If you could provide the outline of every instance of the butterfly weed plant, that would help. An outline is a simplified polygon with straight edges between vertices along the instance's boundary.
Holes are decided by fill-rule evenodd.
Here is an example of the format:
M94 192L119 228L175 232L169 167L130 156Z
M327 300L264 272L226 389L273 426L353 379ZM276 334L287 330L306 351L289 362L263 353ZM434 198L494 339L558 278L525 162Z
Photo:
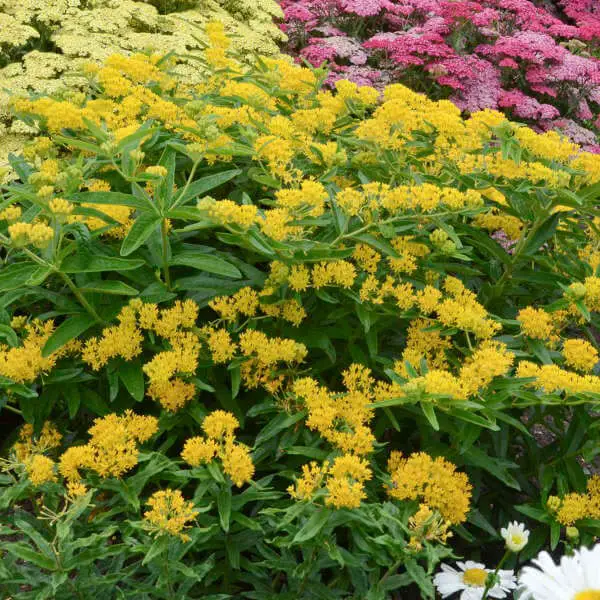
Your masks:
M341 80L333 91L321 87L327 74L271 57L240 63L220 25L211 24L202 66L209 74L200 85L172 75L172 58L153 55L114 56L85 70L89 93L12 99L13 113L41 132L11 164L18 177L3 186L0 201L0 406L17 424L4 442L0 478L0 590L11 598L162 598L345 599L434 598L433 576L441 560L453 556L496 563L504 552L499 530L509 519L526 519L532 535L519 560L568 542L575 526L583 544L595 538L600 524L600 479L592 474L599 441L593 412L600 398L600 376L596 374L600 301L600 160L554 132L539 134L488 109L464 119L452 102L430 100L396 83L382 92Z

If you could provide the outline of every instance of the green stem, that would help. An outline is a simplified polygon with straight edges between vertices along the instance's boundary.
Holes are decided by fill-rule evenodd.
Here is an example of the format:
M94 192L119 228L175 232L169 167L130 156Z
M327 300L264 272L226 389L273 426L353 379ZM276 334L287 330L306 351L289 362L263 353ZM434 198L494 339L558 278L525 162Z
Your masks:
M495 584L497 580L497 576L499 571L506 560L511 553L511 551L507 549L504 555L498 564L494 572L494 577L492 581L488 580L486 584L482 598L482 600L486 600L488 598L488 594L491 589Z
M77 299L83 308L89 313L92 318L99 323L104 323L103 319L99 316L93 306L88 302L79 289L67 274L57 271L58 273L69 288Z
M404 558L400 558L389 568L388 569L380 580L377 587L381 588L381 587L387 579L389 577L393 574L396 573L401 564L404 562Z
M13 407L9 404L5 404L3 408L5 408L5 409L21 416L23 415L22 411L17 408Z
M93 307L86 299L68 275L60 271L57 267L38 256L27 248L25 247L20 248L30 259L41 266L50 269L59 275L71 290L82 306L97 322L104 323ZM9 244L11 240L0 234L0 242L4 244Z
M200 161L194 162L189 176L184 187L178 197L172 208L173 209L177 208L182 202L192 181L196 171L200 163Z
M299 588L298 593L299 594L303 593L305 589L308 582L308 578L311 573L310 568L313 562L315 553L315 548L313 547L310 554L308 562L308 566L306 569L305 574L302 580Z
M492 289L494 298L500 294L507 280L512 274L513 269L520 259L521 255L529 240L537 231L544 221L543 219L538 219L525 236L521 236L513 254L510 262L506 267L503 273Z
M332 246L337 244L340 241L354 237L371 229L378 226L390 224L400 221L414 219L414 215L407 215L403 216L397 216L381 221L370 223L356 230L345 234L341 234L331 242ZM451 215L456 215L457 211L444 211L444 212L428 214L426 216L430 219Z
M163 266L165 283L168 290L171 291L171 281L169 268L168 247L169 242L168 239L167 220L165 218L161 222L162 250Z

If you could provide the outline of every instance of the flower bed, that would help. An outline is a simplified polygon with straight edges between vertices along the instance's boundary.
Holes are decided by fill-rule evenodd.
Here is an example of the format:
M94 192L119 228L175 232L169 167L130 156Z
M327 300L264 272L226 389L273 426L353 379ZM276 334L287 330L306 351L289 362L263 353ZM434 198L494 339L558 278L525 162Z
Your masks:
M283 30L289 35L288 50L316 66L327 61L332 70L329 82L345 77L362 85L382 85L398 81L435 99L448 98L468 114L485 108L501 110L514 119L525 122L543 131L555 128L591 151L598 152L598 110L600 103L600 62L597 57L600 37L600 15L593 0L565 0L555 3L535 3L529 0L438 1L434 0L363 0L359 2L339 0L281 0L286 15Z
M285 38L272 19L281 17L281 10L274 0L109 0L0 0L0 167L4 166L8 153L19 151L32 132L21 123L13 121L7 106L9 95L19 93L53 94L65 89L78 92L87 82L81 75L81 67L92 60L99 63L115 52L131 53L147 50L164 54L177 53L178 63L174 68L180 77L196 82L200 80L201 71L192 55L204 46L203 27L208 21L219 19L235 37L234 44L242 53L278 54L277 44Z
M13 598L106 596L234 598L429 598L452 587L483 596L486 584L495 598L517 586L511 572L488 578L509 546L503 570L518 568L541 550L591 543L600 524L600 479L589 472L598 452L598 434L589 411L600 399L597 341L600 301L598 210L600 158L550 132L539 134L487 109L464 119L452 102L430 100L399 84L387 86L380 104L378 90L339 80L335 94L320 87L325 73L295 66L283 59L261 58L247 67L232 55L222 27L212 25L204 61L210 76L198 86L170 75L171 60L150 55L116 56L86 70L93 96L16 98L11 105L18 116L44 132L11 162L19 179L3 186L0 213L4 265L0 274L0 380L3 408L21 422L5 442L0 485L2 553L0 585ZM543 447L530 432L544 426L552 440ZM597 555L597 550L574 555L570 569ZM471 561L457 569L439 564L461 556ZM526 521L529 535L511 520Z

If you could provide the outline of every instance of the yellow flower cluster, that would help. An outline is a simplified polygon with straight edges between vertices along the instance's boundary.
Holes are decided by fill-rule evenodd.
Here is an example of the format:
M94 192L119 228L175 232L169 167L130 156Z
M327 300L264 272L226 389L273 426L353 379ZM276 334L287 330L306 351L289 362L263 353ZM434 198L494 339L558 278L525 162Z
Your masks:
M600 476L595 475L588 479L586 494L570 493L561 498L554 496L549 497L547 506L551 507L557 521L564 526L570 526L575 524L578 520L585 519L600 519Z
M558 339L556 334L555 325L555 320L551 314L542 309L538 309L530 306L520 310L517 315L517 319L520 323L521 331L527 336L536 339L554 341Z
M188 330L195 326L199 308L192 300L176 301L172 308L159 310L156 304L146 304L136 298L122 309L117 318L120 324L103 329L101 337L93 337L87 340L82 352L82 359L95 370L102 368L113 358L119 357L129 361L141 354L145 331L152 331L167 341L170 348L156 354L142 369L149 379L148 395L168 410L175 411L182 407L194 397L196 390L194 385L183 380L180 375L193 375L196 371L201 344L198 335Z
M12 447L12 453L17 464L24 466L27 476L33 485L37 486L57 480L54 461L44 454L60 446L62 436L51 422L45 422L39 434L35 436L32 424L26 424L20 429L18 440Z
M229 361L235 356L238 346L232 339L230 333L225 329L216 329L212 327L205 327L202 331L206 337L207 345L212 357L213 361L217 364L225 363Z
M242 317L251 317L255 316L259 307L259 300L258 293L249 287L244 287L231 296L220 296L215 298L209 302L209 306L220 315L221 319L228 321L235 321Z
M31 244L37 248L44 249L48 247L54 238L54 232L53 228L44 223L39 222L37 223L17 222L8 226L8 231L12 244L16 247L22 247Z
M217 458L221 461L224 471L238 488L250 482L254 473L254 466L250 454L250 450L247 446L236 441L234 432L239 426L239 422L233 414L222 410L216 410L206 416L202 424L202 428L206 437L199 436L190 438L186 441L181 455L184 461L195 467L204 464L210 463L213 459Z
M337 509L345 508L350 509L358 508L362 500L366 498L364 483L373 476L366 460L351 454L345 454L335 458L332 463L326 462L320 467L315 461L302 466L302 476L296 480L295 484L288 487L288 492L293 499L301 501L312 501L321 489L325 489L325 505L331 505Z
M286 379L285 375L278 372L279 363L284 363L288 368L303 362L307 354L307 348L302 344L290 339L280 338L270 338L261 331L249 329L240 334L239 341L240 352L246 359L241 368L241 376L246 387L250 389L262 386L273 394L279 391L283 386Z
M391 483L388 490L389 495L399 500L418 500L425 503L428 507L438 510L441 516L450 523L459 524L465 521L470 507L472 488L466 475L456 471L456 466L441 457L434 458L423 452L415 453L407 458L403 458L400 452L392 452L388 465L391 475Z
M41 454L36 454L27 461L26 468L28 477L34 486L38 486L48 482L56 481L57 479L55 472L55 464L53 460L46 456Z
M328 472L326 483L327 491L326 504L332 505L336 508L346 508L351 509L359 507L362 500L366 498L366 493L364 489L364 482L372 478L372 473L366 460L354 455L346 454L335 458Z
M454 277L448 277L444 280L443 289L449 295L444 299L442 292L432 286L428 285L416 294L416 304L425 315L436 313L437 320L445 326L450 328L454 328L473 333L480 339L488 339L492 337L501 329L501 325L489 317L488 313L478 301L476 295L465 287L460 280Z
M243 317L255 317L259 309L266 315L273 318L281 318L292 323L293 325L298 326L306 316L306 312L298 300L292 299L280 300L272 303L265 298L274 292L275 288L269 286L269 280L260 294L248 287L244 287L231 296L219 296L209 302L209 306L224 320L234 322Z
M85 342L82 352L82 359L96 371L103 367L113 358L120 357L126 360L131 360L141 354L143 336L137 325L136 311L131 304L122 309L116 318L120 324L103 329L101 337L91 337Z
M322 183L308 180L303 181L298 189L283 189L276 191L275 196L276 206L287 211L291 215L298 216L302 215L314 217L320 216L324 213L326 201L328 200L328 194Z
M401 361L397 361L394 366L394 370L399 374L404 377L408 376L405 363L408 362L415 370L420 371L421 361L425 360L429 369L447 369L446 351L450 350L452 346L450 339L446 336L442 336L439 329L430 328L431 324L427 321L423 319L412 320L407 331L407 337L406 346L403 352Z
M11 205L1 211L0 212L0 220L4 220L9 223L14 223L20 219L22 214L22 210L20 206L15 205Z
M322 437L345 453L363 455L372 452L375 439L369 425L374 411L369 407L375 397L374 387L375 383L368 368L353 363L343 374L344 384L347 390L344 394L331 392L309 377L298 379L293 383L293 394L301 399L308 412L306 423L309 428L318 432Z
M409 518L408 525L410 533L409 547L416 551L422 550L424 542L446 544L448 539L454 534L449 530L452 524L448 521L445 521L436 511L432 511L430 507L422 503L414 514Z
M138 445L150 439L158 430L158 421L155 417L138 415L129 410L120 416L113 413L101 418L95 419L94 424L89 430L90 439L85 445L71 446L61 455L59 463L59 470L61 474L68 482L76 483L81 480L81 469L93 471L103 478L112 477L120 477L135 467L138 462Z
M25 424L19 432L19 437L17 442L13 445L12 449L15 455L16 461L23 462L33 455L38 454L42 454L52 449L59 447L62 439L62 435L51 422L46 421L43 426L38 436L34 436L34 427L30 424Z
M476 215L472 222L474 226L491 231L496 231L500 230L504 231L510 240L519 240L523 227L523 222L516 217L501 212L495 208L487 212Z
M564 341L563 345L562 354L566 365L578 371L585 372L591 372L599 360L598 352L594 346L588 341L581 339L569 339Z
M584 300L586 305L590 311L600 312L600 277L591 276L586 278L584 282L585 290Z
M454 211L478 208L484 204L480 193L474 190L461 191L455 188L447 187L441 187L427 183L415 186L403 186L391 187L387 184L372 182L362 185L360 189L349 187L339 192L335 199L337 204L350 216L361 216L370 221L373 213L384 211L391 215L410 211L414 211L427 213L444 208Z
M144 519L152 532L158 535L165 534L178 537L185 542L190 541L190 536L183 531L190 527L189 522L194 520L199 511L194 508L193 502L185 500L180 490L173 490L169 488L164 490L160 490L154 493L149 499L147 503L150 509L144 513Z
M536 389L541 390L547 393L563 392L574 395L580 393L600 393L600 377L588 374L583 375L563 369L558 366L553 364L537 365L529 361L521 361L518 365L515 376L525 378L535 378L534 382L529 384Z
M42 352L43 348L55 329L53 321L42 321L35 319L24 326L24 334L20 346L10 348L0 343L0 375L18 383L29 383L35 381L39 375L49 372L55 365L58 359L78 348L78 342L72 342L59 349L45 357Z
M222 225L228 225L233 224L242 228L247 229L260 221L258 209L255 205L242 205L230 200L216 200L209 197L205 197L198 202L198 209L207 215L212 220Z
M317 462L313 461L302 466L302 476L296 479L295 483L286 488L291 497L300 501L311 501L315 495L322 487L323 482L329 468L329 462L325 461L321 467Z

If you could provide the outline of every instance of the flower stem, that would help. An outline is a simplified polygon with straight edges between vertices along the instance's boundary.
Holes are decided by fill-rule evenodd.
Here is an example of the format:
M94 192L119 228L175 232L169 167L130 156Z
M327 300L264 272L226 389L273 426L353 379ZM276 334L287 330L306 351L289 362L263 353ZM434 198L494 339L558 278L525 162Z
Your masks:
M165 283L168 290L171 291L171 281L169 268L168 245L169 243L168 238L167 219L162 219L161 224L162 248L163 267Z
M86 299L82 293L68 275L60 271L57 271L63 280L75 296L83 308L89 313L92 318L99 323L104 323L103 319L101 318L93 307Z
M504 555L498 564L493 574L493 579L488 578L487 580L482 598L482 600L486 600L488 598L488 594L492 587L496 584L498 572L511 553L511 551L507 549L504 554Z

